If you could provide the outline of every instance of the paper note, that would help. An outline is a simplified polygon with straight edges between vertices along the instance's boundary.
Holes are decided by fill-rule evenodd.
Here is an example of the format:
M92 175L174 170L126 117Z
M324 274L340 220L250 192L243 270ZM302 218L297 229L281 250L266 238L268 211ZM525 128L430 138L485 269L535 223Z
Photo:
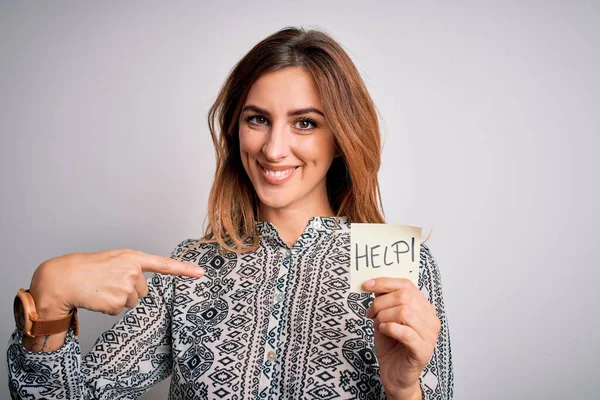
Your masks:
M363 292L362 285L367 280L379 277L408 278L416 285L418 281L420 254L421 234L422 228L414 226L385 224L353 223L351 227L351 257L350 280L351 292Z

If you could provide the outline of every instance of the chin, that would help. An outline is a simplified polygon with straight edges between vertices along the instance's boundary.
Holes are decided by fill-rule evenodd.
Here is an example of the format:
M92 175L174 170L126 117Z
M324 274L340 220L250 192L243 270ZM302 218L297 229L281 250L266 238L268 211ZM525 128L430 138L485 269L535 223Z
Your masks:
M282 195L278 195L274 194L266 195L258 193L258 197L260 202L265 206L272 209L280 209L285 207L290 204L290 199L286 198L288 196Z

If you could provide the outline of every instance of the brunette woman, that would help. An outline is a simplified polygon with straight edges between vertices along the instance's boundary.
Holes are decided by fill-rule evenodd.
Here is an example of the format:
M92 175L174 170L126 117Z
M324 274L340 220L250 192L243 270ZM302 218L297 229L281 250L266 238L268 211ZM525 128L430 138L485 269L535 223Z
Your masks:
M45 261L36 269L29 291L21 291L15 302L18 325L8 349L10 391L13 398L134 399L171 374L170 399L257 398L451 399L453 384L450 344L439 270L426 244L421 246L418 288L406 279L380 278L364 283L364 293L349 292L350 223L384 223L378 188L381 142L376 109L353 62L338 43L322 31L287 28L265 38L238 62L228 77L209 113L209 127L216 150L217 166L209 201L207 229L204 238L183 240L167 258L126 249L64 255ZM130 308L112 328L101 335L89 353L80 356L75 309L80 308L116 315L125 307ZM142 272L155 272L147 281ZM36 321L31 311L35 308L40 319Z

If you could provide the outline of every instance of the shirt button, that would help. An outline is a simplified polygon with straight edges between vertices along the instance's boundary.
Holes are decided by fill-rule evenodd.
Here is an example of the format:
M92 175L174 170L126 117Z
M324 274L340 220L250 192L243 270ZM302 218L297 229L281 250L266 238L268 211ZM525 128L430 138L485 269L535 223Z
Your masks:
M285 257L289 256L290 252L290 250L286 248L282 248L284 247L280 248L280 252L283 257Z
M266 355L266 359L269 361L274 361L275 359L275 352L273 351L268 351Z
M316 219L313 222L313 228L318 230L322 228L322 224L321 224L320 220Z
M284 295L282 294L277 294L275 297L276 304L277 303L279 303L283 301L284 299Z

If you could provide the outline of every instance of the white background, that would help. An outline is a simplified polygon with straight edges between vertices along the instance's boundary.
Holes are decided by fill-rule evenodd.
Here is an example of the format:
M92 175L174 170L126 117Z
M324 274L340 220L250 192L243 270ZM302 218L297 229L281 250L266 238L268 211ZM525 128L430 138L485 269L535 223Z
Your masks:
M441 268L454 356L456 399L595 399L599 397L598 283L600 276L597 254L599 219L598 151L600 147L600 5L598 1L395 2L258 1L246 2L183 2L164 4L148 2L0 2L0 271L0 335L6 343L14 327L11 304L18 287L28 287L34 269L44 260L70 252L87 252L126 247L166 256L183 239L201 236L215 160L205 116L229 70L255 43L286 25L323 27L344 45L360 70L380 111L385 142L380 178L387 221L434 228L429 245ZM81 340L84 352L117 318L82 311ZM0 365L0 398L8 398L6 365ZM162 383L143 399L166 399L167 383Z

